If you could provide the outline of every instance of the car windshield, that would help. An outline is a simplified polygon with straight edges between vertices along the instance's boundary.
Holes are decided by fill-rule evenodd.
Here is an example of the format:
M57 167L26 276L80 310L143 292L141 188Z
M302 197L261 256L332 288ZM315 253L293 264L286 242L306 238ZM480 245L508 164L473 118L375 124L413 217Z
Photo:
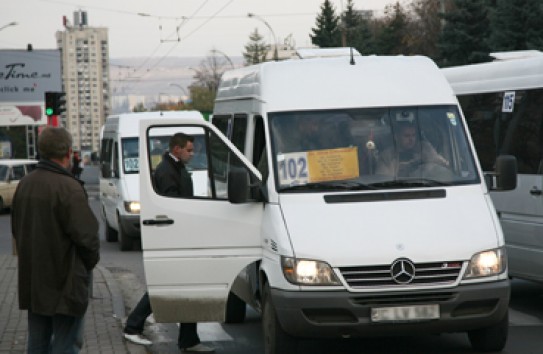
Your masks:
M139 138L124 138L122 141L122 164L125 174L139 173ZM194 155L187 165L188 171L207 170L207 164L205 147L203 135L194 135ZM161 162L163 154L168 151L168 147L171 136L167 135L168 136L153 136L150 140L150 147L151 165L153 171L160 162Z
M268 114L273 145L274 167L278 190L286 191L367 190L422 187L427 186L449 186L479 183L480 179L468 142L465 129L456 106L423 106L415 107L373 108L317 111L278 112Z

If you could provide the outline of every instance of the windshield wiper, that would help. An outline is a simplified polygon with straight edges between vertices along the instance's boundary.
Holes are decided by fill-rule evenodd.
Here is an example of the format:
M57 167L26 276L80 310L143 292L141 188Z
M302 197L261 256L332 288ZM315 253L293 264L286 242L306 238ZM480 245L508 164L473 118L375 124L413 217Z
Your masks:
M453 184L446 182L425 178L411 178L409 179L402 179L380 182L373 183L369 186L376 187L386 188L403 187L422 187L445 186L450 186Z
M312 183L296 185L285 187L280 190L283 191L288 191L311 190L372 190L377 189L372 185L368 185L356 182L320 182L318 183Z

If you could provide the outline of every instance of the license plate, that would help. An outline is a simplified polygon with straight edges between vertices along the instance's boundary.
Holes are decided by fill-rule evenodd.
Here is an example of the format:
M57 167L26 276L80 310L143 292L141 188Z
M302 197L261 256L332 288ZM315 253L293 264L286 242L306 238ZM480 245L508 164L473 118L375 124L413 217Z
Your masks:
M440 313L439 305L418 305L414 306L389 307L375 308L371 308L371 322L396 322L415 321L439 319Z

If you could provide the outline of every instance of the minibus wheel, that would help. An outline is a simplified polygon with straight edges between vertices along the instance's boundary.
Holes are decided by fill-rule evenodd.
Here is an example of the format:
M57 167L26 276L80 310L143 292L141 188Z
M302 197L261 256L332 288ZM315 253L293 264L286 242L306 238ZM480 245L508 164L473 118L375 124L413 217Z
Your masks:
M263 300L262 322L265 354L292 354L296 352L297 348L297 340L285 332L282 328L280 323L277 318L274 306L272 302L270 289L267 282L264 287Z
M505 347L507 340L509 324L507 312L503 319L495 325L481 329L470 331L468 331L468 336L473 349L480 352L494 352L501 351Z
M127 251L132 250L133 246L133 240L129 235L128 236L124 230L119 218L118 219L118 230L117 235L118 233L118 239L121 251Z
M227 301L226 312L226 316L225 323L241 323L245 320L246 314L246 303L242 300L236 295L230 291Z
M105 238L107 242L114 242L118 241L118 236L116 230L112 228L106 220L105 223Z

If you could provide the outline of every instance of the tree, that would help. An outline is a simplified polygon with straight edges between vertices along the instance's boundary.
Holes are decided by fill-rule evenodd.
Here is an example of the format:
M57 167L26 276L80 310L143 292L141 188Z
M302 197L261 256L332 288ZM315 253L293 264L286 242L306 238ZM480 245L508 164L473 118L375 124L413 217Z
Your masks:
M136 104L137 105L133 107L133 112L146 112L147 110L142 102L140 102Z
M216 91L212 91L205 87L200 86L196 85L190 85L189 88L192 100L191 105L192 108L201 112L212 112L213 110L214 101L216 96Z
M540 0L497 0L495 10L491 17L491 33L489 41L489 46L492 51L505 51L535 49L543 50L543 27L541 23L543 15L543 7Z
M341 45L341 36L340 29L338 25L339 21L339 17L335 13L335 9L329 0L325 0L321 7L321 13L317 16L316 23L316 28L312 29L313 33L310 37L313 44L322 48L331 47L337 47Z
M343 36L346 42L341 45L346 46L351 46L357 49L362 54L370 54L374 53L374 42L373 35L370 29L368 21L360 16L358 12L354 8L353 0L348 0L345 12L341 15Z
M193 77L196 81L192 85L203 87L207 88L209 91L214 92L217 90L221 78L223 73L228 69L230 65L226 59L215 55L210 55L201 61L199 67L195 69L193 68L194 72L195 72Z
M196 80L189 86L190 94L192 100L191 104L192 108L200 111L211 112L222 74L231 66L227 59L216 55L217 51L211 51L215 54L208 56L200 62L200 66L194 70L195 73L193 77Z
M258 33L258 29L256 27L254 31L249 35L249 43L245 45L245 51L243 54L245 61L245 65L251 65L266 61L265 60L268 52L271 47L263 41L263 36Z
M383 25L378 34L376 39L377 43L377 52L380 54L390 55L399 54L407 54L405 39L404 41L404 36L408 29L409 18L406 12L398 1L394 5L388 5L385 9L385 17Z
M450 11L443 16L446 22L439 40L440 61L443 66L463 65L465 64L485 62L490 60L489 53L488 39L490 32L490 24L486 0L454 0L455 8Z
M418 54L425 55L435 60L439 57L439 50L437 45L441 31L442 17L440 3L434 0L415 0L410 5L411 19L408 32L406 30L405 43L409 54Z

